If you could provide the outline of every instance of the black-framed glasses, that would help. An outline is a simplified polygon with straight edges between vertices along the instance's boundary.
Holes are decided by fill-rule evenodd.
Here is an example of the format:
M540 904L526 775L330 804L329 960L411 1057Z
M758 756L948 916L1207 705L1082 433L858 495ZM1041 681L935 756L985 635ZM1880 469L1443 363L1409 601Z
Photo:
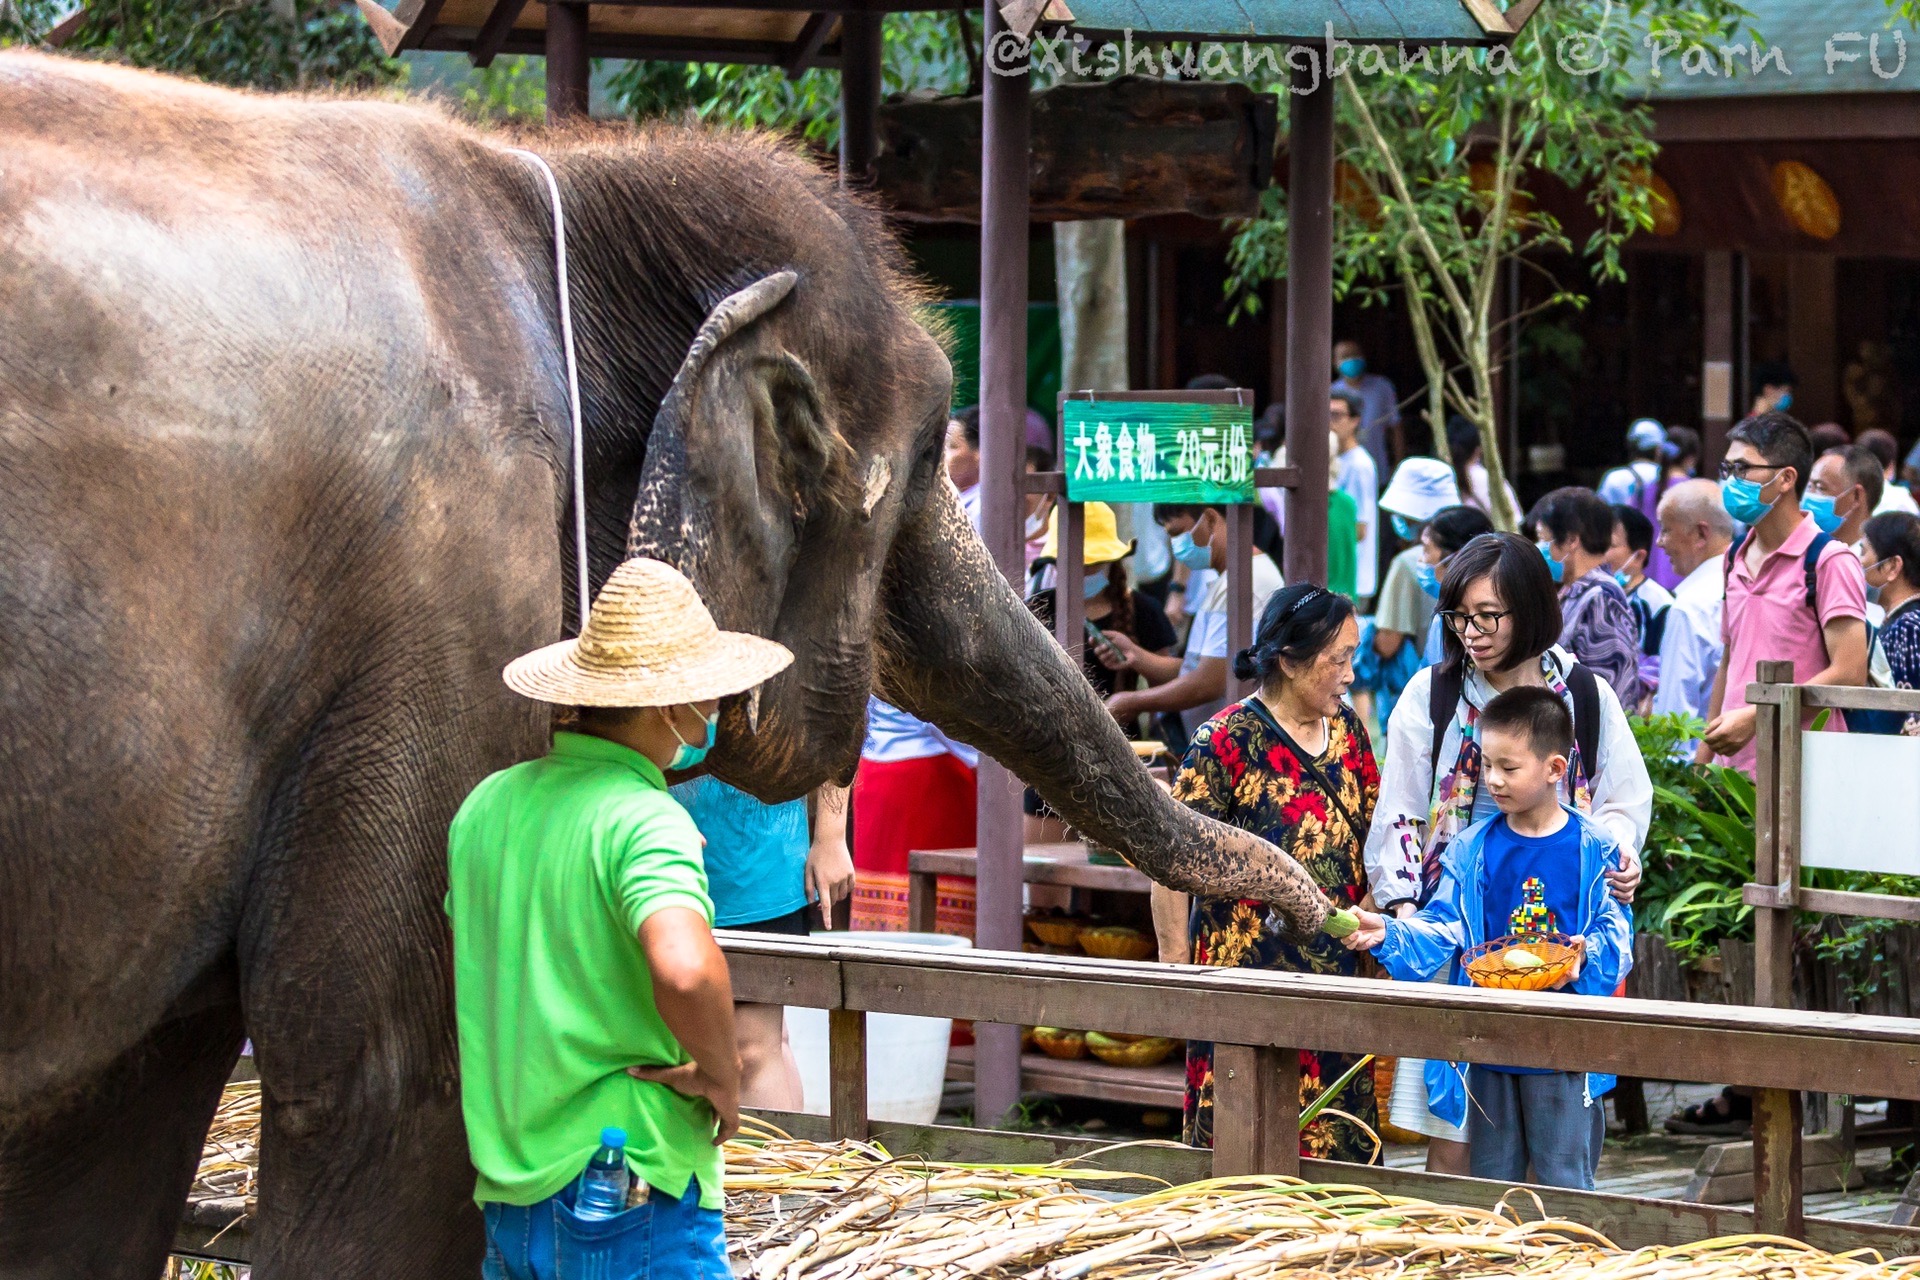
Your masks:
M1469 626L1480 636L1491 636L1497 631L1502 620L1510 615L1512 611L1486 611L1471 614L1455 610L1440 611L1444 625L1457 636L1465 634Z
M1782 467L1766 463L1755 464L1731 460L1722 462L1718 469L1718 477L1723 480L1729 479L1746 480L1753 471L1779 471Z

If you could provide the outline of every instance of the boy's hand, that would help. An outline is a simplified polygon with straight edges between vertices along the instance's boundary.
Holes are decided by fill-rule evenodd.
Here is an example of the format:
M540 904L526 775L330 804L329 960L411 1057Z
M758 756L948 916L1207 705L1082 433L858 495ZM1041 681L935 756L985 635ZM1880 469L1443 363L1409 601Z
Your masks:
M1359 922L1358 927L1340 941L1345 948L1351 951L1369 951L1384 942L1386 918L1376 913L1354 908L1353 913Z
M1549 989L1557 990L1569 986L1579 978L1584 967L1585 937L1576 934L1569 941L1578 954L1568 972L1553 984Z
M740 1127L740 1102L738 1088L715 1080L703 1070L698 1062L691 1061L674 1067L651 1067L635 1066L627 1068L627 1075L638 1080L660 1084L684 1096L706 1099L712 1107L719 1127L713 1144L718 1147L736 1134Z

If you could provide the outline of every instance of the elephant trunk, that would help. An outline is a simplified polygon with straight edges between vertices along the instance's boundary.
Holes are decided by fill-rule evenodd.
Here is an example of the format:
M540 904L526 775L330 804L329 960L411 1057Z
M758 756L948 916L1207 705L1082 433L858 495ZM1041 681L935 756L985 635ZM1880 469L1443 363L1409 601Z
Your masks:
M1298 938L1316 933L1331 908L1326 898L1299 863L1262 838L1204 817L1172 799L1145 771L1095 692L1007 583L964 518L947 484L936 483L935 491L896 541L888 566L878 679L880 695L988 754L1016 773L1082 834L1121 852L1147 876L1173 889L1200 894L1260 900L1272 904Z

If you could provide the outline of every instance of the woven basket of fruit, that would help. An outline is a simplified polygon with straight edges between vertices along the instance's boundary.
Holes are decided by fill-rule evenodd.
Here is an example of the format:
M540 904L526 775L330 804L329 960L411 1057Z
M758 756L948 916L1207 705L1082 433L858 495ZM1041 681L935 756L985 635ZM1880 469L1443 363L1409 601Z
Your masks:
M1043 1053L1056 1059L1078 1059L1086 1056L1088 1049L1085 1034L1078 1030L1050 1027L1034 1027L1033 1032L1034 1042Z
M1111 1065L1143 1068L1157 1065L1166 1059L1180 1043L1175 1039L1088 1032L1085 1037L1086 1048L1098 1059Z
M1471 982L1480 987L1533 991L1548 989L1570 972L1581 953L1569 936L1561 933L1507 935L1487 941L1465 952L1462 958Z
M1079 945L1088 954L1099 958L1122 960L1142 960L1153 956L1157 949L1154 939L1140 930L1124 926L1105 926L1083 929L1078 936Z
M1051 914L1029 914L1025 921L1028 930L1037 940L1051 947L1073 948L1080 934L1086 927L1086 923L1068 916Z

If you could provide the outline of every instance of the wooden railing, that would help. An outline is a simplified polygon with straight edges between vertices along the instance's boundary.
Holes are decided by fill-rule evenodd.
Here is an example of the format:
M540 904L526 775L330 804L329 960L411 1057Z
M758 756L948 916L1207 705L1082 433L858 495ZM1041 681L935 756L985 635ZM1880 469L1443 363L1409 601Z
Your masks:
M829 1009L832 1089L829 1133L838 1138L867 1137L865 1018L871 1013L950 1017L1005 1024L1069 1026L1215 1042L1215 1174L1298 1172L1298 1048L1612 1073L1643 1078L1715 1081L1754 1087L1755 1230L1803 1237L1799 1116L1801 1091L1920 1099L1920 1022L1895 1018L1488 990L1440 985L998 953L871 947L722 933L737 999Z

